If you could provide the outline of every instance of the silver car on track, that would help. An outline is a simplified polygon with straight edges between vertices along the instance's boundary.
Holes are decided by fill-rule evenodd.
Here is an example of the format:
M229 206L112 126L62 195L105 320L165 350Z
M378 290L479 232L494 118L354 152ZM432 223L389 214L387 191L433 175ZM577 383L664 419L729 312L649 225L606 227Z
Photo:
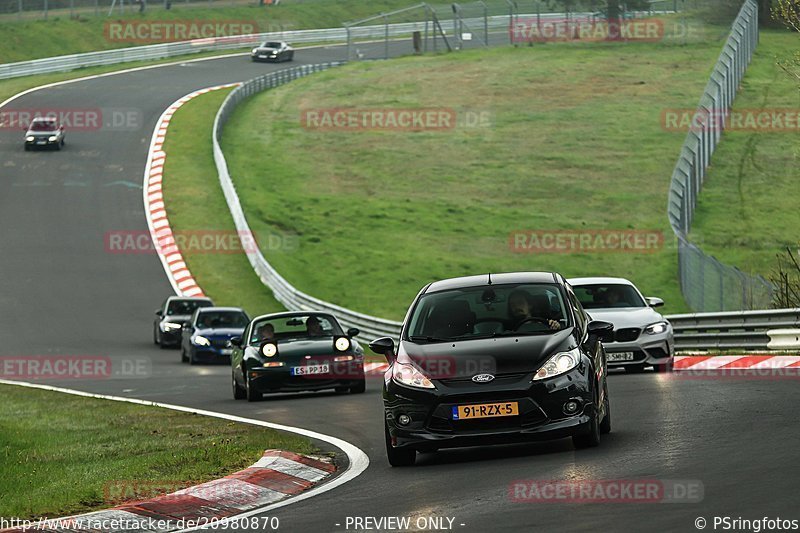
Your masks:
M652 308L664 305L663 299L652 297L645 298L632 282L624 278L601 277L577 278L568 280L581 304L594 320L602 320L614 324L614 342L604 342L609 367L621 366L630 371L641 371L647 366L653 366L656 372L672 372L674 357L674 335L672 325L659 313Z

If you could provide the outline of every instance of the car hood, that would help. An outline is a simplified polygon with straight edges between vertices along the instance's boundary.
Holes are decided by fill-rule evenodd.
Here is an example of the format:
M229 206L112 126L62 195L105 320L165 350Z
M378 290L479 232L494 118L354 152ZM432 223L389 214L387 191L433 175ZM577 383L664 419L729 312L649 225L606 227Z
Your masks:
M244 328L205 328L203 329L198 329L196 332L197 335L201 335L207 337L224 337L229 338L242 335L244 331Z
M183 324L187 323L191 317L190 315L169 315L162 318L162 322L171 322Z
M418 344L403 340L401 344L401 353L405 353L410 358L433 379L447 379L470 378L476 374L485 373L497 375L535 372L551 357L556 353L576 346L571 328L550 334L502 337L464 341L423 344Z
M278 356L282 358L287 357L316 356L329 356L334 355L334 337L325 337L318 339L286 340L278 341Z
M649 307L641 308L624 308L602 309L588 309L587 311L593 320L599 320L612 323L616 329L634 327L642 328L653 323L664 320L663 316Z

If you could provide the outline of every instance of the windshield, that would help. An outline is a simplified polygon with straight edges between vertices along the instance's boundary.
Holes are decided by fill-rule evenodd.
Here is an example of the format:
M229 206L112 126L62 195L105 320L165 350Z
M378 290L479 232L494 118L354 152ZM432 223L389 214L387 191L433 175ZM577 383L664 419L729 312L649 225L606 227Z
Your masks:
M40 131L45 132L54 131L58 129L56 122L52 121L35 121L31 123L30 128L31 131Z
M622 308L639 308L647 306L636 289L632 285L624 284L594 284L590 285L573 286L574 291L577 298L585 309Z
M568 326L569 322L561 292L557 284L508 284L474 287L438 292L425 295L417 303L410 319L407 339L413 342L440 342L458 339L473 339L507 335L548 334Z
M266 318L258 321L254 324L250 338L250 344L257 344L267 341L295 340L317 338L328 338L343 335L341 328L332 316L319 314L310 314L297 316Z
M192 315L196 309L200 307L211 307L211 302L204 300L172 300L167 307L167 315Z
M279 42L264 42L261 46L264 48L281 48L282 44Z
M199 314L196 322L196 326L201 329L214 328L212 329L233 328L239 328L243 329L247 326L249 319L244 313L235 311L207 311Z

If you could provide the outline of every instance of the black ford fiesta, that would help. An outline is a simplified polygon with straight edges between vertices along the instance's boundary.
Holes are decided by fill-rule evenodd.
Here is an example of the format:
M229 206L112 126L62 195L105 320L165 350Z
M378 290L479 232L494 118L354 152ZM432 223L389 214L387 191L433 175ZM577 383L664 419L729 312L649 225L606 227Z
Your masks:
M417 451L432 451L445 448L571 437L576 448L598 446L601 434L610 432L611 419L606 379L606 357L601 341L614 334L611 323L590 320L562 275L526 272L471 276L438 281L423 287L410 308L402 328L399 347L388 336L371 342L370 349L386 356L390 364L383 383L387 456L392 467L414 464Z

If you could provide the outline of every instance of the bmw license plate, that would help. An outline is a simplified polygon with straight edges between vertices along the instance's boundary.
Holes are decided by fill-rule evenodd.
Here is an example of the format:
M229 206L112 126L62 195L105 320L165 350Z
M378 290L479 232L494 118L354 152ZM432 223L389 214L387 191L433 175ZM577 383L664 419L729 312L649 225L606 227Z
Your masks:
M519 414L518 402L503 402L501 403L475 404L471 405L461 405L452 407L452 420L459 420L497 417L514 416Z
M607 353L607 359L609 362L624 361L634 361L634 352L617 352L615 353Z
M221 349L220 351L221 355L231 355L232 353L232 349L227 348L225 349Z
M291 375L298 376L326 374L330 372L330 368L328 364L319 364L315 365L310 365L295 367L291 367Z

